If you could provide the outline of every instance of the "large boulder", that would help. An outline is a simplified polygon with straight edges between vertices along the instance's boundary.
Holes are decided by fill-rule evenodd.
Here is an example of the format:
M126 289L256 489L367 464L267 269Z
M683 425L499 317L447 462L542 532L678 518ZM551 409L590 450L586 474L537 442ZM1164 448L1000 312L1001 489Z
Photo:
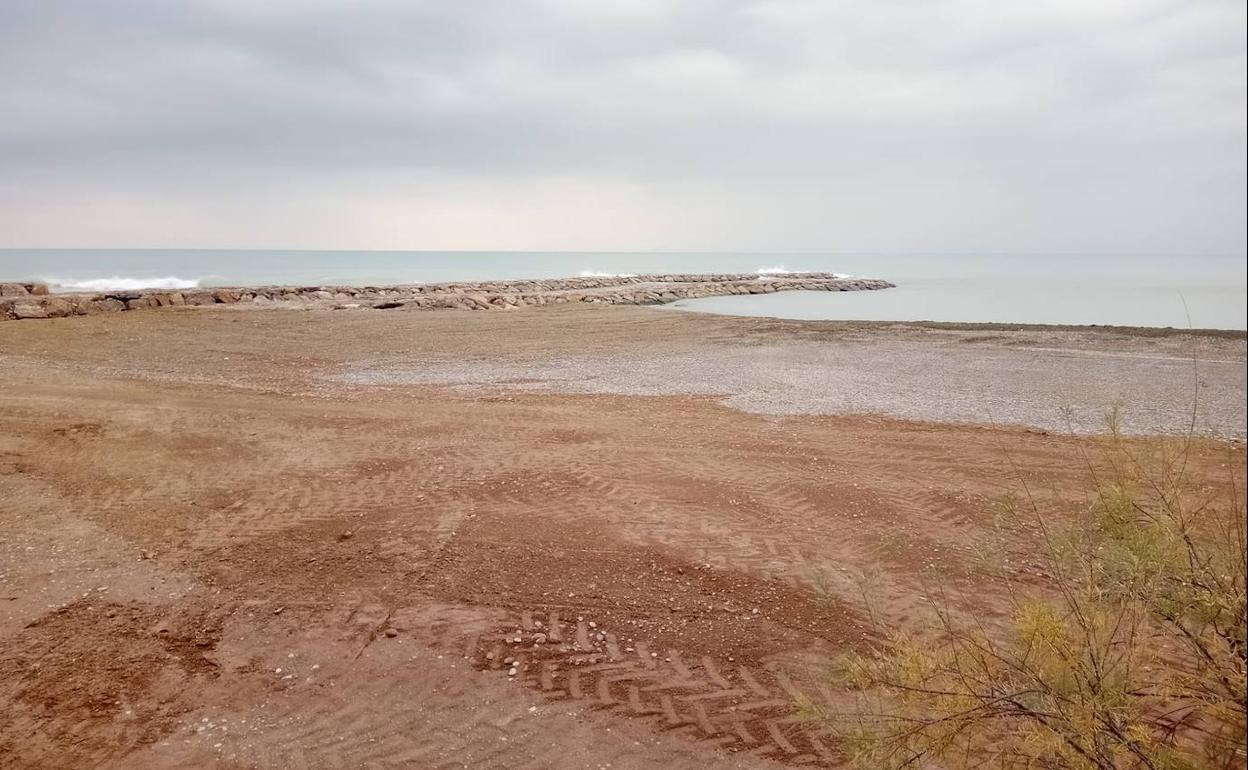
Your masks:
M57 297L48 297L42 301L47 317L53 318L66 317L74 315L74 305L70 300Z
M146 295L148 299L155 302L156 306L160 307L179 306L185 304L185 296L180 292L169 292L167 293L154 293Z
M216 301L212 292L203 290L198 291L186 292L184 294L185 303L189 305L208 305L215 304Z
M25 297L30 295L30 293L25 285L16 283L0 283L0 297Z
M67 298L73 315L90 315L99 312L99 308L95 305L94 301L95 297L88 295L80 295Z
M126 305L123 301L109 297L96 299L92 303L98 312L119 312L126 310Z
M10 312L17 319L41 319L49 317L47 310L42 304L33 302L20 303L15 304Z

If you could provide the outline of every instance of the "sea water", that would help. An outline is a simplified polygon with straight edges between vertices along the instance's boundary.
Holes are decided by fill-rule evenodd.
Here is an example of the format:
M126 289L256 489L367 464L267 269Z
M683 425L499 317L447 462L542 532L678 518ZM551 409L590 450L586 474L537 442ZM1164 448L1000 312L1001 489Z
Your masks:
M880 272L897 287L886 291L834 293L802 291L763 295L713 297L674 303L677 309L726 314L806 319L1138 326L1242 330L1248 327L1247 299L1244 258L1125 256L1101 257L964 257L937 259L898 256L879 259ZM843 261L854 269L856 260Z
M573 276L599 274L821 271L887 279L898 286L886 291L845 293L803 292L705 298L674 303L676 309L730 314L810 319L1078 324L1236 329L1248 328L1245 258L1241 256L1125 255L1009 255L507 252L196 250L19 250L0 250L0 280L37 280L49 283L55 291L93 291L124 288L281 284L384 284Z

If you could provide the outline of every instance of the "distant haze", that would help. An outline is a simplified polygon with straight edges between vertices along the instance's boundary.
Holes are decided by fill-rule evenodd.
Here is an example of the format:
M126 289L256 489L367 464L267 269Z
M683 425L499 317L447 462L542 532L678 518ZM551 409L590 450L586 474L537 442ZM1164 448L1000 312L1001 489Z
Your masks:
M681 250L1244 253L1246 233L1246 18L1243 0L927 0L598 0L357 0L3 0L0 4L0 247L110 247Z

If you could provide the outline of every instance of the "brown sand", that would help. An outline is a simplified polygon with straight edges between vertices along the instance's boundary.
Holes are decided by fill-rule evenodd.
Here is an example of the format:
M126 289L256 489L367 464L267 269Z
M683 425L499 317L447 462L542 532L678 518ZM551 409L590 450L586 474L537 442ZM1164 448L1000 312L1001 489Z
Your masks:
M1051 499L1078 500L1089 441L1027 427L992 427L855 415L782 416L721 403L726 395L650 395L604 386L577 393L520 378L483 377L488 387L446 387L435 377L371 381L360 372L407 372L459 362L538 366L576 356L637 361L769 347L878 343L901 355L923 341L1018 350L1017 363L1052 349L1132 355L1140 366L1196 348L1201 359L1243 362L1242 339L1150 339L1107 332L984 332L723 319L626 308L579 308L498 313L352 313L190 309L0 325L0 766L8 768L754 767L836 763L835 743L791 714L796 697L829 698L818 674L839 651L863 647L875 633L851 575L874 572L873 608L891 626L920 624L931 590L991 619L1002 603L976 566L978 548L990 539L990 503L1025 481ZM1243 445L1201 442L1196 467L1213 481L1244 465ZM1037 583L1031 531L1017 528L1000 554L1019 578ZM1232 370L1209 375L1212 391L1242 398L1243 378ZM1233 429L1243 412L1210 416Z

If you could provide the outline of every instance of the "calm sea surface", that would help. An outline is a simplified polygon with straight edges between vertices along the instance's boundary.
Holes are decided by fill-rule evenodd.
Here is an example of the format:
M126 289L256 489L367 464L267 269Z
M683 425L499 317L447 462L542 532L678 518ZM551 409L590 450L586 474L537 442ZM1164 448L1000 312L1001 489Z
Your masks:
M672 307L690 311L812 319L1089 324L1248 329L1245 257L1135 256L760 254L602 253L123 250L8 250L0 250L0 280L38 279L61 291L152 286L178 287L263 284L377 284L535 277L563 277L594 273L755 272L760 270L827 271L891 280L898 288L886 291L854 293L790 292L772 295L721 297L679 302Z

